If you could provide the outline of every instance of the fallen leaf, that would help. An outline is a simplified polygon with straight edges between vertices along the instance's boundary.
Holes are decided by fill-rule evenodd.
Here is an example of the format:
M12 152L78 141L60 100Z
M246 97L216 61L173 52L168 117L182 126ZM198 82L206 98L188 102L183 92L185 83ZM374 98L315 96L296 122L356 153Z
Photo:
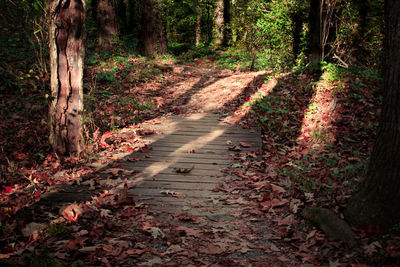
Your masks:
M283 188L277 185L271 183L270 186L271 184L271 189L275 192L277 193L284 194L286 193L286 190Z
M186 198L186 195L185 195L181 193L169 190L163 190L159 192L162 194L167 195L177 198Z
M68 221L73 222L77 222L80 215L82 215L83 211L82 204L78 204L75 202L71 204L63 207L60 210L60 214Z
M31 235L35 233L38 234L38 233L46 228L46 225L44 224L32 222L28 224L21 230L23 235L26 237L30 237Z
M241 147L245 148L249 148L253 146L252 145L244 142L241 142L239 143Z
M260 204L262 208L262 210L269 210L271 208L279 207L284 205L290 202L286 199L282 200L276 199L271 199L273 200L263 202L261 203Z
M183 231L187 234L185 235L191 236L195 236L197 237L203 232L197 229L187 227L183 226L180 226L175 229L178 231Z
M177 173L185 173L183 174L189 173L195 168L194 164L191 168L174 168L174 171Z
M107 218L112 217L112 213L111 210L104 209L100 209L100 217L103 218Z
M146 145L142 147L141 146L140 151L143 153L147 153L153 150L152 149L151 147L148 147L148 145Z
M158 238L160 236L163 238L165 235L160 228L156 227L151 227L150 232L153 238Z
M173 254L184 251L184 249L178 245L172 245L162 254L164 255Z
M66 246L69 250L73 251L78 250L78 246L83 246L84 244L84 240L79 238L74 240L69 240Z
M207 247L199 249L199 253L202 253L210 255L222 254L225 250L217 246L213 245L215 244L209 243Z

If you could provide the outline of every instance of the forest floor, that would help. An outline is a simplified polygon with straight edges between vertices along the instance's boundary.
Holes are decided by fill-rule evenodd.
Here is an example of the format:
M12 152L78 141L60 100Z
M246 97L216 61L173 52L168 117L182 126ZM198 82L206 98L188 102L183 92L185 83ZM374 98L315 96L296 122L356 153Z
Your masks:
M134 57L89 58L85 78L85 103L84 132L87 140L85 152L77 158L61 158L51 153L47 143L46 100L36 86L30 86L30 72L20 75L27 81L24 90L2 102L0 129L2 154L0 159L1 173L1 260L3 265L61 266L127 266L131 265L152 266L288 266L342 266L399 265L400 249L399 228L383 235L377 228L353 229L356 235L356 245L352 248L344 241L331 239L301 212L307 206L325 207L333 211L340 217L347 200L363 175L376 131L381 80L368 72L327 69L320 75L307 71L276 74L265 72L247 72L202 68L200 59L195 66L182 66L154 63ZM245 151L246 143L232 148L232 161L224 171L231 178L219 184L215 190L230 197L229 202L242 206L232 214L220 216L191 216L189 212L160 212L130 195L132 170L123 169L124 163L141 161L144 157L118 158L118 154L135 152L146 153L153 149L142 140L157 133L141 126L142 122L155 123L174 115L186 116L203 112L217 114L225 124L247 128L258 126L262 128L261 138L263 145L261 151ZM62 185L86 186L87 190L78 190L62 200L45 201L49 193L63 192ZM108 168L98 169L93 164L99 162ZM176 198L183 197L179 194L171 195Z

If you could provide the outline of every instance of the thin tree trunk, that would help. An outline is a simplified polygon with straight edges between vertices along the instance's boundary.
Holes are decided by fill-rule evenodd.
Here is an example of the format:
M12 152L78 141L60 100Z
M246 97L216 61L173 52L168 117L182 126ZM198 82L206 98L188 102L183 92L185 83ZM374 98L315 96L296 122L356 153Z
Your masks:
M136 23L135 18L135 9L136 5L135 2L137 1L130 0L128 3L129 16L128 23L128 31L129 33L133 33L135 28Z
M378 226L382 229L387 229L400 222L400 166L399 162L400 156L400 52L400 1L396 0L385 0L385 57L384 64L385 74L383 106L377 138L372 153L366 178L361 183L358 190L350 200L349 205L345 213L347 220L356 226L365 226L369 225Z
M127 32L128 27L127 18L127 8L125 3L124 0L117 0L116 5L116 12L117 16L116 16L118 23L118 29L120 30L121 34L126 34Z
M99 0L98 5L98 14L99 30L98 28L99 34L99 46L105 49L109 49L112 48L112 44L113 38L117 37L117 26L115 8L115 0Z
M231 5L230 1L232 0L224 0L223 15L224 22L223 31L223 40L222 42L223 46L228 46L228 45L232 38L232 31L230 27L231 19Z
M200 44L201 40L201 19L202 15L201 0L197 0L196 9L196 43L196 47L198 48Z
M98 24L97 17L97 12L98 0L91 0L90 9L93 22L96 22L94 23Z
M319 65L321 61L322 57L321 41L321 0L310 0L310 38L311 36L310 45L311 63L314 65Z
M216 6L214 14L214 44L217 48L219 47L223 44L224 30L224 0L216 0Z
M50 45L51 92L52 100L49 110L49 123L50 135L49 139L54 151L61 155L76 154L80 152L82 147L81 122L81 117L83 109L83 74L85 19L85 0L55 0L50 3L51 20L49 29Z

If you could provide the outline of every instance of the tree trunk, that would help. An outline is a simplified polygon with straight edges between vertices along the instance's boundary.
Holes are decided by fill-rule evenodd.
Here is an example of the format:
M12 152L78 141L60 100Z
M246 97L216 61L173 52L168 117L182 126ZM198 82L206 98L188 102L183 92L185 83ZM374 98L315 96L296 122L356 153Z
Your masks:
M117 35L117 26L115 8L115 0L99 0L98 5L98 10L97 8L98 13L99 35L99 47L106 49L112 49L112 41Z
M141 22L140 38L138 46L139 51L142 55L147 56L166 53L167 51L165 35L163 31L161 21L157 19L159 12L159 6L155 6L153 0L143 0L143 6Z
M322 53L321 44L321 0L310 0L310 45L311 63L314 65L320 65Z
M161 1L157 1L153 4L155 5L154 11L156 22L156 29L158 37L158 53L161 54L166 54L168 50L167 41L165 30L165 29L162 22L162 16L163 4Z
M359 23L357 30L358 30L357 35L354 41L354 45L356 48L356 57L358 62L360 63L364 63L367 61L364 59L368 58L368 53L364 47L365 43L365 38L367 30L367 18L369 11L369 1L363 0L355 0L355 4L358 10L360 20Z
M131 33L135 32L136 24L137 24L135 19L135 15L136 1L130 0L129 2L128 0L128 5L129 15L127 28L128 28L127 32Z
M97 25L98 27L97 12L98 0L91 0L90 5L90 9L91 15L93 22L95 22Z
M224 30L224 0L216 0L216 6L214 14L214 43L215 47L219 47L223 44Z
M198 48L200 44L201 40L201 19L202 15L201 0L197 0L196 9L196 43L196 47Z
M117 0L116 5L116 16L118 23L118 29L119 29L121 34L126 34L127 32L128 27L127 18L127 7L124 1L125 0Z
M387 229L400 222L400 166L399 162L400 156L400 52L400 1L396 0L385 0L385 42L384 46L385 52L384 66L385 74L383 106L377 138L373 149L367 175L360 185L358 190L350 200L349 205L345 213L347 220L355 226L365 226L369 225L378 226L382 229Z
M231 40L232 36L232 32L230 26L229 28L231 21L231 6L230 1L232 0L224 0L223 15L224 22L223 33L223 46L228 46L228 45Z
M51 92L52 100L49 110L49 123L50 135L49 139L54 151L61 155L76 154L80 152L82 143L81 126L81 117L83 109L83 71L84 49L84 37L85 29L84 25L85 17L85 0L55 0L50 3L51 20L49 29L50 45Z

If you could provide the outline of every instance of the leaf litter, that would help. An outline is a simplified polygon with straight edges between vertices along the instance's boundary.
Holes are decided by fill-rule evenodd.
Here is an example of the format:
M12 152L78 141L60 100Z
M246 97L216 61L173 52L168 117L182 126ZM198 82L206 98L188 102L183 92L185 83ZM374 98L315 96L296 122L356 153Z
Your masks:
M400 254L398 239L395 235L385 239L380 238L374 229L360 229L356 230L358 246L350 251L344 243L331 240L319 229L305 221L299 212L306 206L320 206L329 208L339 213L351 191L352 179L358 180L359 166L369 154L374 130L376 94L366 94L365 101L357 102L345 99L347 87L332 97L334 89L342 85L325 83L321 94L314 97L317 108L303 110L309 102L312 77L305 73L297 75L285 74L265 82L261 74L192 69L164 72L166 83L173 83L173 87L163 87L163 82L124 83L121 93L105 84L99 85L118 94L129 93L140 99L151 99L152 111L134 111L133 115L126 112L133 110L128 105L118 109L117 98L101 101L94 119L99 127L93 130L93 143L90 148L97 153L96 160L88 158L59 158L49 152L41 165L29 161L32 154L28 148L17 149L10 158L2 158L2 166L8 166L5 177L20 177L16 180L6 179L10 183L2 185L1 197L2 249L0 257L6 263L17 265L28 265L32 255L48 255L44 252L49 249L54 257L66 264L105 265L212 265L261 266L266 264L275 265L328 264L332 266L349 265L362 262L375 264L399 260ZM223 204L235 206L235 213L219 215L218 208L208 216L193 216L189 213L169 214L156 211L132 197L127 189L132 187L127 178L135 171L124 169L121 158L114 156L119 153L148 153L153 149L141 141L141 137L155 133L128 122L159 118L166 114L187 114L201 111L214 111L225 116L224 122L249 127L261 122L263 126L263 151L243 152L244 148L252 148L247 142L229 143L231 152L235 152L235 163L225 171L231 178L218 188L226 193L226 197L212 202L217 206ZM42 195L60 182L87 186L93 194L89 200L77 200L60 207L40 201ZM184 93L201 78L215 79L216 83L187 99ZM269 110L257 104L257 97L239 92L247 85L265 97L272 95L267 102ZM228 86L232 81L241 85L227 95L218 92L221 85ZM28 134L28 123L21 118L11 117L12 122L21 122L20 135ZM111 122L127 129L126 131L108 130ZM46 134L39 126L36 132L42 140L46 140ZM141 157L132 154L127 161L140 161ZM351 110L370 110L362 114ZM89 77L93 71L95 66L89 66ZM365 81L371 88L374 81ZM356 147L353 140L362 140ZM86 162L92 162L94 166L85 166ZM344 83L350 83L353 78L349 77ZM132 64L143 64L132 59ZM299 120L305 123L300 129ZM174 196L179 192L165 193ZM190 211L191 206L186 206L186 212ZM216 99L209 104L208 99Z

